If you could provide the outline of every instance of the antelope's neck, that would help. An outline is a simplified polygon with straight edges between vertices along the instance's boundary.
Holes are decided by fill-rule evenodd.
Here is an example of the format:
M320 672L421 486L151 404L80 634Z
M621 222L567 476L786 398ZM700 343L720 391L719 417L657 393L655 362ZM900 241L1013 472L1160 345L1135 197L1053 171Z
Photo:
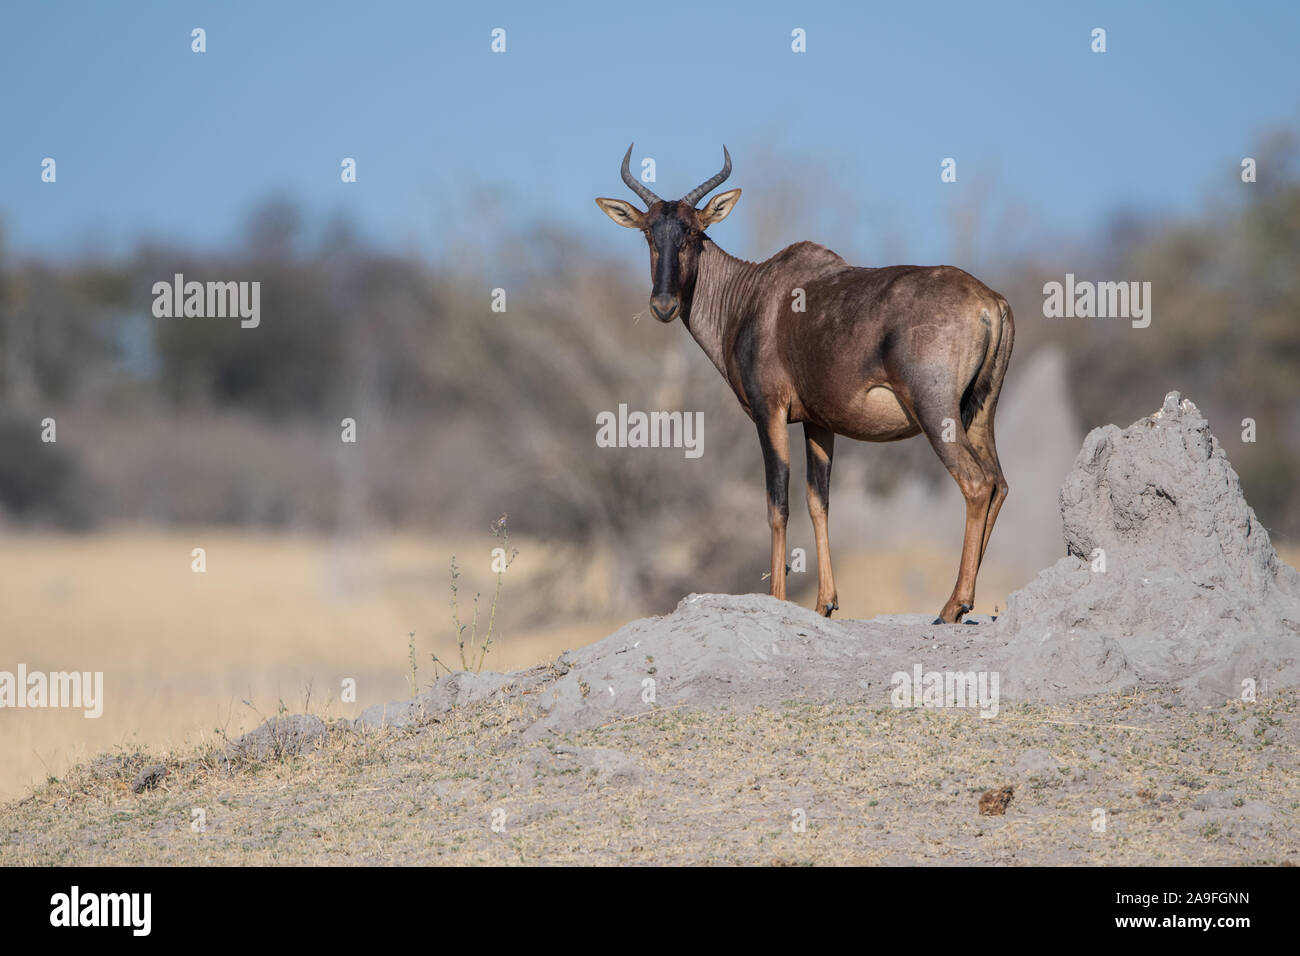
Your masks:
M700 254L694 291L686 324L689 332L724 377L728 377L725 355L726 343L734 338L728 334L730 328L745 312L754 291L756 264L731 256L707 239Z

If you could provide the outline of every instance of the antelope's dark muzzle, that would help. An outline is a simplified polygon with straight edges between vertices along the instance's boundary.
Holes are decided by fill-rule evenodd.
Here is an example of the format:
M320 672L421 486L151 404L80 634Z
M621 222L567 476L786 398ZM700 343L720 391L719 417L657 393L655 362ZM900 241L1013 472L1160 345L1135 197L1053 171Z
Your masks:
M653 296L650 302L650 309L655 318L664 323L670 322L677 317L679 310L679 301L676 296L662 294Z

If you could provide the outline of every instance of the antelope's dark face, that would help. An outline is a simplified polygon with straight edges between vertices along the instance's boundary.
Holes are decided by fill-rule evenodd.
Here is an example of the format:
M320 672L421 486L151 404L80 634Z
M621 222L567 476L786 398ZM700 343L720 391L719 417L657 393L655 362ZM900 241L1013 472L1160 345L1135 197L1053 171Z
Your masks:
M679 317L688 318L694 290L699 257L704 241L704 231L708 226L725 218L738 200L741 190L735 189L715 196L701 208L695 208L695 203L727 178L731 169L730 157L724 146L725 164L721 172L677 201L663 201L634 177L629 170L630 146L622 165L622 179L648 204L645 213L621 199L597 198L596 203L616 224L641 230L649 246L652 285L649 310L661 322L668 323Z

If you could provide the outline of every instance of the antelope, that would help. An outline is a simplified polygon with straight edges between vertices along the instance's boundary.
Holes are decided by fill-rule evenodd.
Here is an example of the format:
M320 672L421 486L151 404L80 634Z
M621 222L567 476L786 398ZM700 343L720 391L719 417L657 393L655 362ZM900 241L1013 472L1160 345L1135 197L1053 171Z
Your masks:
M742 191L737 188L718 194L696 209L696 204L730 177L731 158L725 146L722 170L675 202L663 200L630 173L631 145L620 168L622 179L647 206L645 212L620 199L596 198L596 203L617 225L641 230L649 246L652 287L648 310L663 324L679 319L725 379L756 426L764 463L771 545L770 596L785 600L789 465L788 425L802 422L805 442L807 503L814 530L818 572L817 611L828 618L838 607L828 537L829 484L836 434L860 441L891 442L923 434L962 492L966 505L964 540L955 588L933 623L956 623L973 609L977 573L1008 488L994 444L994 414L1013 345L1014 325L1008 301L966 272L951 266L854 267L824 246L798 242L759 263L730 256L705 235L705 229L729 216Z

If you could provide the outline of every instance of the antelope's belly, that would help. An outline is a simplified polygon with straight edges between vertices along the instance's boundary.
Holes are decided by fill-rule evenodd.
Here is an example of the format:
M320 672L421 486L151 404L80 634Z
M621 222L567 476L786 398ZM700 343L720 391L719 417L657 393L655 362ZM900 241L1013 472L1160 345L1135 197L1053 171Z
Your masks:
M852 398L839 413L831 417L836 431L848 437L864 441L888 441L911 437L921 430L900 403L891 389L884 385L869 386Z

